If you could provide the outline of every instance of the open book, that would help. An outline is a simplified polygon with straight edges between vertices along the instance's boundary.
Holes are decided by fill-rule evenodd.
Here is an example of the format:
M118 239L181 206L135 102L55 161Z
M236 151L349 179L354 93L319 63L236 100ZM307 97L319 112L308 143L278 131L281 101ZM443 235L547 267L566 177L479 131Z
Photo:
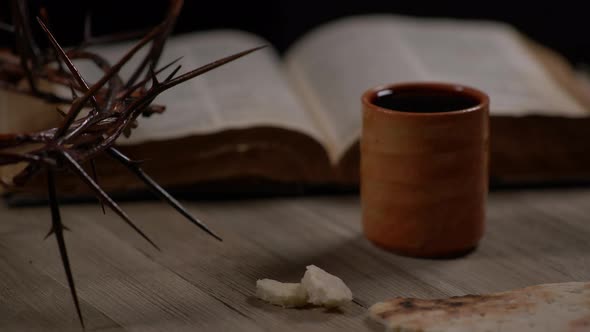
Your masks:
M531 43L509 26L492 22L421 19L388 15L374 15L342 19L320 27L304 36L281 57L271 46L170 90L154 101L167 106L166 113L142 119L130 138L121 138L118 143L128 156L147 160L142 167L164 186L171 188L190 188L200 184L257 179L302 185L331 185L353 187L358 183L359 150L358 145L361 125L360 96L368 88L387 83L407 81L445 81L473 86L489 94L491 101L492 129L491 179L500 183L537 182L590 179L590 160L583 149L590 146L584 126L590 126L588 100L580 92L568 65L548 50ZM180 57L184 68L193 68L229 54L266 43L262 38L240 31L208 31L174 37L168 42L161 63ZM107 160L99 160L98 165L100 182L108 191L138 190L142 185ZM119 58L131 44L100 46L97 51L113 61ZM69 194L81 190L84 185L66 179L63 185ZM82 73L92 81L93 69L80 63ZM10 123L6 118L0 131L19 129L6 125ZM251 185L245 190L256 190L256 182L245 182ZM1 108L0 115L6 117L6 108ZM222 191L226 188L217 186L215 190Z

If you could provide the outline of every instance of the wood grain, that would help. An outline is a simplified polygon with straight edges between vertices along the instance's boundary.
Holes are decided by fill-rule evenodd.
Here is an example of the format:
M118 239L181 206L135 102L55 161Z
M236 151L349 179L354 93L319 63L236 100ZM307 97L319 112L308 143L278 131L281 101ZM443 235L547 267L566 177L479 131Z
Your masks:
M105 217L97 205L70 205L63 209L64 222L72 229L66 235L83 311L89 331L380 331L366 319L366 308L377 301L396 296L407 296L428 298L500 291L540 283L590 280L590 189L544 191L496 192L488 198L487 231L479 248L467 257L451 260L428 260L396 256L370 245L361 235L359 198L352 196L186 203L190 211L203 219L225 239L222 244L208 237L165 205L154 202L127 203L122 205L144 230L163 249L160 253L146 243L110 212ZM0 331L80 331L53 238L42 240L49 227L49 212L45 207L11 208L0 206ZM336 313L319 308L303 309L282 309L262 302L254 297L256 279L268 277L286 281L299 281L307 264L315 264L341 277L353 291L356 301Z

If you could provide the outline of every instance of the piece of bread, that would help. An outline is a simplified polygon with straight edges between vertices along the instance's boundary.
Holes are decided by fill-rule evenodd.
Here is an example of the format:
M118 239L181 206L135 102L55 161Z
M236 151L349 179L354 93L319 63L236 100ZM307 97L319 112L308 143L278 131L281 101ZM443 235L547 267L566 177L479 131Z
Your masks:
M443 299L427 300L408 298L397 298L375 304L369 310L370 316L384 324L389 331L420 332L448 331L457 332L501 331L505 332L514 331L522 332L561 331L590 331L590 282L569 282L567 283L545 284L505 292L482 295L470 295Z
M352 293L351 291L340 278L330 274L318 267L313 265L307 266L307 268L301 283L308 296L308 302L317 305L328 307L337 307L352 301Z
M257 297L274 305L285 307L299 307L307 305L307 292L302 288L300 283L284 283L269 279L263 279L256 282L256 293Z

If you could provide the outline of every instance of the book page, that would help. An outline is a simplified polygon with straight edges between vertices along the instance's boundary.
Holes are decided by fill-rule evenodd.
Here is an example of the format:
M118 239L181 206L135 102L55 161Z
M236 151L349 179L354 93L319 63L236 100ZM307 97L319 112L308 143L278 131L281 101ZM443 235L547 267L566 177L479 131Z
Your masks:
M171 139L200 134L207 134L230 129L239 129L260 126L273 126L289 129L307 134L321 143L324 141L323 135L298 99L293 94L283 73L278 56L272 47L267 47L177 86L159 96L153 103L167 106L166 112L147 118L139 118L140 124L129 138L120 138L118 144L139 144L147 141ZM210 31L171 37L167 43L160 62L160 67L179 57L183 57L178 63L183 65L178 75L229 55L254 47L269 44L265 41L246 32L230 31ZM132 46L131 42L114 45L95 47L94 50L114 63ZM85 61L78 64L82 73L92 81L97 80L99 76L95 67ZM123 78L128 77L146 50L124 67L121 72ZM173 67L159 76L164 79Z
M344 19L319 28L307 35L288 51L286 64L288 72L297 91L308 104L308 108L326 133L332 161L337 161L360 136L361 124L361 109L360 96L369 88L384 84L408 81L442 81L474 86L490 95L492 115L504 115L521 116L533 114L579 117L588 115L587 111L550 78L544 69L520 43L517 32L503 24L487 22L412 18L390 15L375 15Z
M0 89L0 134L9 133L34 132L51 128L59 124L62 118L55 109L56 105L48 103L40 99L35 98L31 96Z

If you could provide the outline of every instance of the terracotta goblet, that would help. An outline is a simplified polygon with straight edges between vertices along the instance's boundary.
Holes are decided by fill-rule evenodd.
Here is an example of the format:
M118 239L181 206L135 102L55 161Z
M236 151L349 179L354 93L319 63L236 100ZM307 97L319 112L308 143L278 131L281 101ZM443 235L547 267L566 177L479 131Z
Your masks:
M485 93L470 87L455 84L435 83L402 83L372 88L362 95L363 122L361 144L361 187L362 219L365 236L376 245L404 255L423 257L444 257L461 255L470 251L476 247L484 232L486 199L488 188L489 99Z

